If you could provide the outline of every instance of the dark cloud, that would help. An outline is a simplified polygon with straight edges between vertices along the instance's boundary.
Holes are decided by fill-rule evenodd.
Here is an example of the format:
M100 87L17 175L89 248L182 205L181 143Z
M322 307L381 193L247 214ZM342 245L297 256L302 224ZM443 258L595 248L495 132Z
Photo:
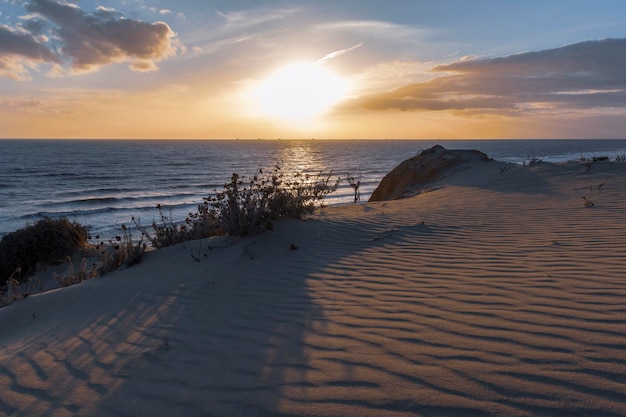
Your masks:
M33 35L43 35L47 27L47 23L43 19L37 18L31 18L22 23L22 27L27 31Z
M32 68L41 63L56 63L60 62L58 57L49 50L46 46L42 44L31 34L23 30L15 30L0 24L0 76L4 76L12 79L21 80L28 79L28 69Z
M38 41L34 36L27 32L14 30L8 27L0 25L0 57L7 55L20 55L40 62L51 61L53 62L57 60L53 53Z
M52 64L54 69L51 73L60 73L62 64L69 63L73 71L93 71L104 65L121 62L130 62L130 69L138 71L150 71L158 69L155 63L174 55L180 47L175 34L165 22L148 23L138 20L126 19L121 12L99 6L91 15L72 3L64 3L52 0L31 0L24 8L31 14L14 28L0 25L0 76L21 80L28 79L29 70L35 69L41 64Z
M35 13L52 22L55 26L53 30L54 37L61 43L61 53L72 60L72 68L76 70L92 70L104 65L112 63L138 60L156 62L175 54L176 50L173 40L175 34L166 23L162 22L151 23L123 18L119 12L99 7L94 14L88 14L75 5L68 3L61 3L50 0L33 0L26 7L27 11Z
M348 106L379 110L393 109L408 110L449 110L474 112L479 111L509 114L549 109L620 107L626 107L626 43L626 39L606 39L597 41L589 41L544 51L523 53L500 58L465 60L434 67L431 72L437 77L426 82L404 86L387 93L365 96L352 102Z

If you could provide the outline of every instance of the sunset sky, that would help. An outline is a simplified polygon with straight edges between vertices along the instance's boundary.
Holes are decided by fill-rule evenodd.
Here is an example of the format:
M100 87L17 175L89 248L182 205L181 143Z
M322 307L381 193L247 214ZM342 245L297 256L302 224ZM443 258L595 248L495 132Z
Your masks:
M317 1L207 0L116 0L112 1L0 0L0 137L7 138L453 138L626 138L626 1L534 0L515 1L493 0L323 0Z

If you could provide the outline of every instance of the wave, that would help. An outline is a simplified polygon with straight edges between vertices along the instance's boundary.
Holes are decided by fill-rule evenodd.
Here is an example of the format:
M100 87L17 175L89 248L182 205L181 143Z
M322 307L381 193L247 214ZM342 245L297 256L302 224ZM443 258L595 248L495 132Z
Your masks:
M46 169L36 168L34 168L14 167L13 169L12 167L12 171L19 173L28 174L33 174L44 173L48 171Z
M39 176L46 178L78 178L81 180L96 180L100 181L105 180L119 180L123 178L121 174L119 175L112 175L110 174L104 175L96 173L74 172L50 172L46 173L40 173Z
M41 211L34 213L27 214L20 216L20 219L25 220L35 220L46 217L55 218L80 216L102 214L125 210L127 210L123 208L119 208L105 207L107 208L102 208L90 210L69 210L47 211Z
M107 207L85 210L69 210L47 211L41 211L20 216L20 220L32 221L47 217L54 218L58 218L65 217L69 218L82 217L87 217L118 212L129 213L139 213L152 212L157 213L156 206L151 205L149 206L145 206L129 208L125 207L118 208L112 207ZM180 204L182 205L168 206L169 207L184 207L189 206L186 204ZM132 215L128 215L129 219Z
M40 176L49 178L68 177L81 177L81 175L77 173L71 172L63 172L59 173L44 173Z
M193 166L194 164L190 162L166 162L168 163L164 163L163 166L179 167L184 166Z
M110 194L112 193L117 194L121 194L137 192L141 192L146 191L142 188L124 187L101 187L103 188L87 189L71 191L62 191L58 193L58 195L79 197L88 194L96 195L101 194Z
M79 207L88 206L109 205L113 208L134 208L137 203L153 201L155 206L161 202L170 202L173 200L185 200L192 198L202 200L197 193L178 193L174 194L156 193L152 194L150 193L137 196L125 196L121 197L107 196L86 196L82 198L52 201L39 205L42 206L49 206L54 207L71 206L69 207L77 206Z

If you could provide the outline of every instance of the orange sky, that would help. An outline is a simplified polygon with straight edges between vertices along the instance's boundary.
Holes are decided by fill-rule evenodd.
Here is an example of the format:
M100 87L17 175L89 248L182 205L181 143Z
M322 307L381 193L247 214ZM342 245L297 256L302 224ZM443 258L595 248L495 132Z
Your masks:
M94 1L31 0L22 3L0 0L0 138L378 138L625 138L626 126L626 83L621 73L626 63L626 19L626 5L610 1L501 2L478 1L473 8L461 0L446 0L432 4L402 0L391 3L377 0L336 2L322 1L295 7L289 1L187 1L180 5L165 1L112 1L105 7Z

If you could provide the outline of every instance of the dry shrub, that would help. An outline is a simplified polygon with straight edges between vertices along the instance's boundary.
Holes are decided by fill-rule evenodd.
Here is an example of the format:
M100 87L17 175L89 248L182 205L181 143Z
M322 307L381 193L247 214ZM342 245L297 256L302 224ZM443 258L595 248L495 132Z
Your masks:
M239 236L249 235L272 227L271 221L283 216L298 218L311 213L318 207L322 207L326 196L336 190L340 180L331 181L332 173L325 175L320 173L316 176L298 173L289 178L285 178L280 166L276 165L270 173L264 174L260 168L254 176L250 178L233 174L229 183L224 184L224 190L206 198L202 212L210 215L221 232L228 235Z
M109 240L108 244L100 243L98 247L100 251L100 264L98 270L101 275L118 269L123 266L131 266L140 263L147 246L144 240L143 234L137 242L134 241L129 226L122 225L122 235L115 236L114 239Z
M87 228L75 222L71 222L66 218L54 219L46 217L34 223L4 236L0 242L0 285L4 284L19 269L18 280L33 275L39 265L49 265L62 263L68 256L72 255L76 250L85 248L88 240L88 232Z
M66 287L74 285L97 277L99 273L98 269L94 267L89 267L87 263L87 259L83 258L76 269L72 260L69 256L67 259L67 269L64 275L54 274L52 275L59 283L62 287Z
M265 174L261 168L250 178L234 173L228 183L224 184L224 189L204 199L203 204L199 205L197 211L189 214L184 222L176 224L171 214L166 212L163 206L157 205L160 221L153 221L150 230L134 217L133 221L144 237L148 239L156 249L174 245L185 241L219 235L244 236L271 229L273 220L284 216L298 218L311 213L316 209L323 206L325 197L337 189L340 179L331 180L332 173L325 175L321 173L315 176L297 173L287 179L277 164L271 172Z

